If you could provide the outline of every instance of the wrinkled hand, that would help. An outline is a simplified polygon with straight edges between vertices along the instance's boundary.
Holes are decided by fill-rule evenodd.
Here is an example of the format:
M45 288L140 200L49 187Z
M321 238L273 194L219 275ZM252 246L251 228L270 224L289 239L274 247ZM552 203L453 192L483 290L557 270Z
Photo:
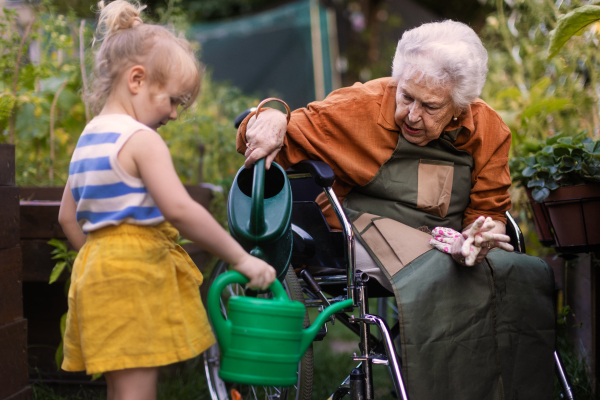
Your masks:
M262 260L251 255L247 254L242 260L233 266L233 270L236 270L249 279L247 286L251 288L259 288L264 290L269 287L271 283L273 283L276 277L276 272L274 268Z
M260 112L258 120L255 115L251 117L247 124L246 133L247 149L244 155L246 156L245 167L249 168L257 161L266 157L266 169L269 169L272 162L282 147L287 126L287 120L285 115L279 111L274 109L269 109Z
M509 236L499 233L492 232L497 224L489 217L480 216L471 227L463 232L461 237L457 238L453 244L451 252L453 259L459 263L469 266L477 265L483 261L492 248L497 247L507 251L514 251L513 246L508 243L510 240Z

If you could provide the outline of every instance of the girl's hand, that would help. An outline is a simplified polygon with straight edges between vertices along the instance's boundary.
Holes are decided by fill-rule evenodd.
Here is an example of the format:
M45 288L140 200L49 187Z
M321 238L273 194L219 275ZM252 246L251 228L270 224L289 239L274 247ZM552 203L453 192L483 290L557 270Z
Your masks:
M273 283L276 278L276 272L274 268L262 260L248 254L237 263L233 265L233 269L239 272L245 276L250 280L247 285L252 288L259 288L264 290L269 287L271 283Z
M274 109L269 109L260 112L258 120L254 114L247 123L246 132L247 149L244 155L246 156L245 167L249 168L257 161L266 157L266 169L269 169L272 162L282 147L287 127L287 120L285 115L279 111Z

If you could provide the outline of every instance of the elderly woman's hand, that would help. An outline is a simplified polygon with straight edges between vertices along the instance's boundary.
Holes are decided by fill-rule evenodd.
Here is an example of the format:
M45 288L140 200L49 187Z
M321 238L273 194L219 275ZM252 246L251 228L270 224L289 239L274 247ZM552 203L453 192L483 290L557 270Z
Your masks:
M509 243L511 238L505 234L506 229L505 224L499 221L494 221L489 218L479 217L476 222L470 225L463 231L461 236L454 241L451 250L451 254L454 260L461 264L471 266L481 263L485 258L491 249L498 247L508 251L514 251L513 247ZM472 252L474 246L477 254L474 258Z
M257 119L255 115L251 117L247 124L246 133L247 149L244 155L246 156L245 167L248 168L257 161L266 157L266 169L269 169L272 162L282 147L287 125L286 115L275 109L269 109L260 112Z

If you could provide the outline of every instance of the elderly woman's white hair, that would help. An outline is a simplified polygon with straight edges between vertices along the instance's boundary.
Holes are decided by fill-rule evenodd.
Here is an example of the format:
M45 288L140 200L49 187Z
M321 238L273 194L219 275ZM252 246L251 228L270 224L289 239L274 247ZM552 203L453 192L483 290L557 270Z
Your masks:
M401 77L419 80L424 79L431 84L444 85L451 84L451 96L455 106L460 109L464 109L479 96L485 82L488 69L487 64L488 59L487 52L478 36L471 28L464 24L456 21L447 20L442 22L427 23L405 32L398 44L392 67L392 77L397 82Z

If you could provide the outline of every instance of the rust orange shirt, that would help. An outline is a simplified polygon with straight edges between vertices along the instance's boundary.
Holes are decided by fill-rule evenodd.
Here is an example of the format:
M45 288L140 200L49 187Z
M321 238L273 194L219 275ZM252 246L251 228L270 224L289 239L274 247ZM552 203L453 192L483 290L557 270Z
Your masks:
M400 131L394 119L396 104L395 98L397 85L391 78L381 78L363 84L359 83L332 92L325 100L311 103L305 108L295 110L292 114L283 147L275 160L285 168L306 159L324 161L332 167L336 176L333 188L341 202L354 186L364 185L370 181L396 148ZM464 212L463 227L469 225L481 214L506 223L505 213L511 206L508 190L511 183L508 165L508 157L511 140L511 133L498 114L482 100L477 99L455 120L443 129L447 131L463 127L454 143L457 149L469 152L474 160L471 182L470 204ZM317 201L332 228L340 229L340 224L325 197L321 194ZM238 128L237 151L243 154L246 149L245 130L250 114Z

